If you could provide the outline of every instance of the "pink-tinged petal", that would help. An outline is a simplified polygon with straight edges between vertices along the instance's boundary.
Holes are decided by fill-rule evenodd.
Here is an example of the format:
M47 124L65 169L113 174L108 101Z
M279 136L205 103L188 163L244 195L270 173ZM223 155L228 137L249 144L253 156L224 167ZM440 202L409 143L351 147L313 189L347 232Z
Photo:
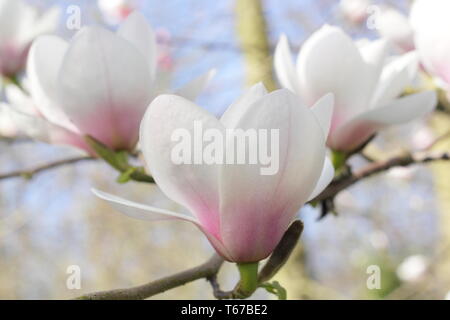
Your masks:
M334 177L335 172L334 167L331 161L328 157L326 157L321 175L317 183L315 188L309 197L308 201L312 200L322 192L332 181Z
M378 86L375 91L371 104L372 108L389 103L394 99L400 96L409 85L411 85L418 71L418 57L416 52L411 52L396 58L385 66L381 75Z
M91 191L98 197L106 201L115 209L132 218L148 221L169 220L181 220L193 223L196 226L205 234L212 245L218 253L228 260L233 260L228 254L226 249L220 241L205 228L194 218L185 214L181 214L167 210L154 207L124 199L111 194L94 189Z
M254 85L245 92L237 101L230 105L220 118L220 122L227 128L234 128L243 116L247 113L249 108L256 102L264 97L267 93L265 86L261 82Z
M57 77L58 71L61 66L64 56L68 48L68 43L59 37L53 36L40 36L33 44L29 52L27 73L29 79L30 93L36 107L42 115L52 123L66 128L73 131L76 130L65 113L57 103Z
M376 131L385 126L405 123L421 117L432 111L438 103L435 91L427 91L411 95L395 100L386 106L374 109L361 115L343 126L332 135L329 140L329 145L332 149L342 151L350 151L355 149L373 135Z
M289 89L293 92L298 93L299 89L298 77L296 73L296 69L293 62L293 59L289 45L288 38L284 35L282 35L279 40L275 50L274 59L274 68L279 81L282 87Z
M204 90L216 73L216 69L212 69L196 78L183 85L183 86L175 91L174 94L181 96L194 102L197 98Z
M235 261L244 262L258 261L267 257L273 250L292 221L296 213L306 201L314 189L322 171L325 154L325 140L321 126L312 111L299 103L298 98L286 88L271 93L254 103L241 118L235 127L244 130L267 129L269 140L273 129L279 130L279 144L277 149L277 140L268 141L275 146L274 150L279 150L279 156L274 153L272 158L275 170L271 173L267 170L262 174L261 167L268 167L246 161L247 164L228 164L221 167L221 203L220 212L222 241ZM247 158L255 145L248 144L246 150ZM232 149L232 142L227 140L227 155ZM278 165L275 164L278 157ZM258 142L263 144L264 140Z
M132 149L137 141L139 124L146 109L151 100L151 77L142 54L129 42L109 31L98 27L86 27L75 36L66 54L58 76L58 101L65 112L80 131L93 137L114 149Z
M10 117L19 132L28 136L33 139L48 143L61 145L72 146L85 151L92 155L94 155L92 151L81 136L60 126L50 123L46 119L36 116L25 114L11 108L10 109Z
M335 118L341 121L347 121L361 112L368 107L368 101L372 93L375 74L372 66L364 61L359 50L353 42L353 40L340 29L336 27L324 26L310 37L303 45L298 57L297 70L299 76L300 94L307 104L311 105L326 94L332 92L335 96Z
M144 16L139 11L134 11L122 22L117 32L117 34L132 43L143 55L145 60L148 64L150 74L153 80L154 79L156 68L158 54L157 53L156 35Z
M223 136L224 128L215 117L191 102L181 97L173 95L161 95L151 103L142 121L140 133L140 145L149 170L160 188L168 197L184 206L194 213L203 227L210 233L219 238L219 205L218 182L218 164L194 164L203 161L202 148L197 142L200 138L200 145L202 140L200 130L214 129ZM188 138L191 142L187 147L193 151L190 156L186 154L186 160L192 163L187 163L177 157L184 152L178 149L183 141L188 144L189 140L183 140Z
M317 103L311 107L311 110L314 114L319 122L323 130L324 137L328 137L330 130L332 121L334 105L334 96L331 92L317 101Z

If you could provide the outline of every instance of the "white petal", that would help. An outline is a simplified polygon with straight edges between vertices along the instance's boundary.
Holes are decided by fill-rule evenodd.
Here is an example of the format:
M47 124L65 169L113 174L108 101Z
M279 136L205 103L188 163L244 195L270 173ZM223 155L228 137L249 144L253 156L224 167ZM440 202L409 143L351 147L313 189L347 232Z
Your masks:
M176 89L175 94L183 97L187 99L192 101L196 100L199 95L203 92L205 88L214 76L217 70L213 69L192 80L177 90Z
M220 119L221 123L227 128L234 128L243 115L246 114L253 104L262 98L267 94L267 90L262 82L259 82L246 91L238 100L229 106Z
M356 118L343 125L330 136L329 142L329 146L335 150L350 151L358 147L374 134L378 130L384 126L405 123L417 118L421 117L430 112L437 105L437 98L434 90L411 95L398 99L383 107L377 108L362 114Z
M298 93L299 87L298 81L298 77L296 73L296 69L294 65L292 56L287 37L283 34L280 38L276 47L274 57L274 68L277 75L279 81L282 87L286 88L294 92Z
M446 83L450 83L450 64L449 60L450 50L450 41L448 41L448 31L450 27L450 19L448 19L448 13L450 10L450 2L445 0L419 0L414 2L411 12L410 18L415 34L415 44L420 54L421 60L428 72Z
M178 219L190 222L197 226L202 231L219 254L221 254L226 259L231 261L232 259L227 250L218 238L206 229L195 219L189 216L158 208L130 201L104 192L95 189L91 189L94 194L100 198L109 202L115 209L132 218L149 221L166 220Z
M325 137L328 137L332 121L334 105L334 96L331 92L320 99L316 104L311 107L311 109L315 115L321 126L323 130Z
M377 19L377 30L382 37L387 39L396 45L400 49L404 52L414 49L414 41L413 37L414 33L408 19L404 14L397 10L393 8L388 8L381 11Z
M418 57L416 52L411 52L396 58L385 66L381 75L378 86L372 99L372 108L389 103L394 99L400 96L407 87L412 84L418 69Z
M139 124L146 109L151 100L151 77L142 54L128 41L105 29L97 27L85 27L74 38L66 54L58 76L59 102L72 121L80 131L93 137L114 149L128 149L133 148L137 141Z
M69 120L67 116L57 103L57 75L68 47L68 44L60 38L55 36L40 36L33 44L29 52L27 73L29 79L30 93L37 109L51 122L71 130L77 130Z
M385 39L380 39L375 41L370 41L363 46L359 48L361 55L363 59L366 63L368 67L369 71L369 79L373 79L371 83L369 83L370 91L370 95L374 92L376 88L383 70L384 65L386 60L389 47L388 43Z
M405 123L421 117L432 111L437 106L437 97L435 91L426 91L420 93L409 95L395 100L389 104L383 107L375 109L369 112L362 114L360 118L384 125L388 125Z
M37 116L38 112L36 108L35 108L33 100L27 95L20 88L15 85L10 84L6 86L5 90L5 94L8 101L14 108L21 112L25 114Z
M194 131L201 126L203 130L214 129L222 135L224 129L218 120L206 111L187 100L181 97L173 95L160 95L150 105L141 123L140 138L140 145L146 162L152 175L160 188L168 197L184 206L194 213L202 225L214 234L218 234L219 213L218 208L219 204L218 187L218 169L216 164L195 164L194 153L199 150L199 162L203 161L202 149L196 142L198 138L202 139L200 130ZM187 161L191 160L191 165L173 158L172 152L177 152L176 147L181 145L180 137L174 137L173 135L181 132L187 140L191 138L191 143L187 147L195 152L187 156ZM188 143L186 139L183 142Z
M335 171L333 165L331 161L328 157L326 157L323 168L322 173L318 181L314 190L311 194L308 200L308 201L312 200L322 192L332 181L334 177Z
M117 34L130 42L143 54L145 61L147 61L152 79L154 78L156 70L157 60L157 46L155 33L146 19L140 12L136 11L128 16L120 26L117 32Z
M54 32L57 29L61 15L61 8L54 6L45 11L43 14L38 17L36 17L36 21L33 21L33 24L27 26L26 34L24 40L25 41L31 41L37 36Z
M132 218L150 221L161 220L180 219L188 221L195 223L199 223L196 220L189 216L182 214L173 212L168 210L162 209L131 201L116 196L93 188L91 191L98 197L109 202L115 209Z
M10 117L16 128L19 132L28 136L33 139L48 143L72 146L89 152L87 146L84 141L79 135L64 128L53 124L44 119L37 116L22 113L10 107Z
M368 107L368 102L372 94L374 80L374 76L373 68L363 60L359 50L353 42L351 38L340 29L336 27L325 26L311 36L303 45L298 58L297 69L301 90L301 96L306 99L306 104L311 105L324 95L328 93L334 93L336 102L335 115L342 121L350 119Z
M271 93L254 103L239 121L235 127L244 130L264 129L268 130L269 140L273 130L279 130L279 141L267 141L279 151L279 155L272 154L273 172L261 171L262 166L266 168L271 165L250 164L249 155L255 151L255 144L247 143L246 153L247 157L246 164L229 164L221 168L221 233L223 241L234 258L245 256L246 242L251 244L256 242L260 244L253 254L255 259L263 257L265 249L279 239L292 221L297 211L306 201L316 185L321 173L325 156L325 140L322 129L318 121L310 109L300 104L296 95L287 89L282 89ZM227 153L231 152L232 146L231 141L227 141ZM265 141L258 141L258 145L262 145Z
M0 41L11 40L11 39L21 41L21 36L22 28L21 26L25 23L29 24L29 20L33 15L35 10L32 7L21 1L2 0L0 3ZM24 45L21 42L20 45Z

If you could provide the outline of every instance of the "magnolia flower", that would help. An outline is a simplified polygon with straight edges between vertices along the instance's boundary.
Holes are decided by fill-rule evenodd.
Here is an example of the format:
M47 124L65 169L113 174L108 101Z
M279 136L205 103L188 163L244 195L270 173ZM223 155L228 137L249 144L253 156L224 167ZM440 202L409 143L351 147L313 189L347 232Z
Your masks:
M55 36L42 36L35 41L30 50L27 71L30 97L16 88L9 89L9 99L15 123L18 128L32 137L52 143L60 143L73 145L91 152L84 142L83 136L89 135L111 148L117 150L132 150L137 142L140 122L146 109L152 100L158 93L158 83L155 75L157 57L153 31L141 14L136 12L129 16L115 33L99 27L86 27L79 31L69 43ZM200 92L210 77L209 72L178 90L185 96L193 98Z
M376 22L377 29L381 37L385 38L395 45L395 47L402 52L406 52L411 51L415 49L414 40L414 32L410 24L408 17L401 12L393 8L389 7L387 8L383 8L377 17Z
M371 4L371 0L341 0L339 4L339 10L348 21L354 24L359 24L363 22L368 16L368 9Z
M28 50L31 43L38 35L55 31L59 21L59 9L55 7L39 15L37 9L31 6L22 0L0 0L0 75L8 77L12 77L22 70L25 64Z
M450 90L450 40L449 35L450 21L448 17L450 10L450 1L446 0L417 0L414 4L410 15L410 19L412 27L415 33L415 43L421 59L421 61L427 71L437 79L444 89Z
M363 144L380 129L384 126L403 123L424 115L436 105L436 96L434 92L430 91L409 95L405 97L398 98L412 81L417 69L417 57L415 53L408 53L385 64L387 46L385 40L380 40L368 43L359 47L355 45L350 37L337 27L325 26L310 37L304 44L298 56L296 69L292 61L290 49L286 37L282 36L277 46L274 59L275 69L281 85L298 94L308 106L314 104L320 97L329 92L334 93L335 97L335 105L330 133L327 143L332 150L349 152L354 150Z
M128 0L98 0L98 6L101 11L107 22L111 24L115 24L119 23L123 21L137 8L136 1Z
M110 202L119 210L132 217L146 220L163 219L178 219L194 223L207 237L217 252L227 260L240 263L258 261L267 257L275 247L303 204L313 198L329 184L334 174L332 166L325 156L325 142L331 120L333 100L331 94L322 98L310 109L301 104L296 96L284 89L268 93L261 83L253 87L242 97L228 108L219 120L203 109L183 98L173 95L162 95L154 100L145 114L140 131L140 142L145 160L157 184L168 197L188 209L194 216L181 214L136 203L95 190L96 195ZM225 131L239 129L246 130L260 129L279 130L279 157L280 169L274 175L260 175L260 165L248 164L174 164L171 154L175 145L173 138L174 131L181 128L194 136L195 123L200 123L203 128L213 129L223 136ZM234 144L226 142L222 150L226 154L234 154Z

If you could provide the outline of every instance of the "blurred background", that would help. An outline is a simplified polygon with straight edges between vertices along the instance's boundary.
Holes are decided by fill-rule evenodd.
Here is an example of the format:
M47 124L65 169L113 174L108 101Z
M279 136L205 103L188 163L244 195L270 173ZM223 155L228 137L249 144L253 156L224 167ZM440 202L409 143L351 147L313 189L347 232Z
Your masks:
M0 299L62 299L71 298L90 292L138 285L204 262L214 252L203 235L190 225L177 222L152 223L133 220L116 212L89 192L92 186L138 201L181 211L154 186L132 182L122 185L113 182L116 172L100 161L88 161L47 171L28 180L19 177L0 181ZM448 164L435 164L431 166L394 169L384 174L368 179L341 193L336 200L337 215L329 215L319 222L317 210L306 206L299 214L305 225L302 241L286 266L276 278L287 290L289 299L443 299L450 296L450 181ZM136 9L144 13L157 32L161 55L159 64L169 72L176 87L212 68L218 69L216 75L198 101L200 105L218 115L243 92L253 73L247 61L252 54L245 46L245 20L252 15L234 1L223 0L115 1L43 1L27 1L42 9L54 5L62 6L59 34L68 39L76 32L66 28L67 9L74 5L81 7L82 25L105 23L113 30L131 9ZM269 52L273 49L281 33L287 34L295 53L309 35L325 23L340 26L356 38L376 38L380 33L368 24L371 9L393 8L407 14L410 1L361 1L363 10L356 7L346 8L337 0L262 0L263 16L254 19L265 18ZM380 159L406 150L418 150L450 127L449 117L439 113L420 121L386 130L377 137L369 152ZM21 139L0 138L0 174L44 164L59 159L65 159L78 154L72 149ZM212 299L212 290L204 279L158 295L154 299ZM82 278L80 290L69 290L66 285L67 268L72 265L80 266ZM230 289L238 278L234 266L226 264L218 278L225 289ZM381 270L381 290L367 289L368 266L377 265ZM269 61L267 70L259 70L268 82L272 81ZM254 298L272 298L260 289ZM448 149L449 142L444 140L435 147ZM363 159L355 159L353 165L357 167L365 163Z

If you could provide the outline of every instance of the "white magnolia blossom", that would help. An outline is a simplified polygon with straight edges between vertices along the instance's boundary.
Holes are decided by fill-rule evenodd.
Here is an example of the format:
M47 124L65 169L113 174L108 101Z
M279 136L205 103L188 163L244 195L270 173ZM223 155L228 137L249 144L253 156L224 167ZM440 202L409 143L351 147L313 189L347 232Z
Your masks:
M57 36L41 36L33 44L30 50L27 69L29 96L15 86L7 87L7 94L10 105L10 111L18 130L32 137L49 143L68 144L90 151L83 139L83 135L89 135L113 149L133 149L138 139L139 124L146 109L154 97L161 92L157 77L157 61L156 44L153 31L142 14L135 12L126 19L115 33L99 27L85 27L77 33L69 43ZM200 93L213 73L208 72L176 91L181 95L193 99Z
M100 10L107 23L114 24L120 23L126 19L137 7L136 0L98 0L97 2Z
M216 250L227 260L237 262L254 262L266 258L273 250L303 204L317 195L329 184L335 174L330 162L326 157L325 144L330 125L333 105L333 95L326 95L311 108L302 105L294 94L285 89L268 93L261 83L251 88L247 93L228 108L222 117L218 119L200 107L185 99L174 95L161 95L153 101L145 115L141 125L140 140L144 158L157 184L168 197L188 209L195 216L185 215L133 202L95 190L96 195L108 201L121 212L132 217L145 220L178 219L192 222L203 231ZM252 129L279 130L279 169L274 175L260 175L260 164L235 164L231 163L175 164L172 158L172 151L178 142L173 139L173 132L182 128L190 133L191 138L195 135L195 123L201 123L203 128L213 129L224 137L226 130L240 129L245 130ZM234 153L234 144L227 141L223 146L223 154Z
M393 44L402 52L406 52L411 51L415 49L414 40L414 32L407 16L398 10L391 7L387 7L382 9L376 19L376 25L380 36L388 40Z
M303 45L299 53L296 66L293 62L287 38L282 36L277 46L274 60L275 68L280 84L294 92L308 105L312 105L325 94L332 92L335 96L335 106L330 135L328 139L328 146L334 150L348 152L357 148L363 144L380 129L388 125L401 124L425 115L436 106L436 94L432 91L428 91L401 97L402 93L412 83L418 68L418 58L416 52L411 52L386 62L387 46L386 40L379 40L367 43L358 47L349 36L338 27L324 26L310 37Z
M10 77L14 76L23 69L31 42L38 36L42 34L54 32L58 26L60 14L60 10L55 7L49 9L41 15L36 8L21 0L0 0L0 75Z
M450 22L449 16L450 8L450 1L446 0L417 0L413 5L410 16L410 22L415 34L415 44L420 56L421 61L427 71L436 78L441 86L450 92L450 36L449 38Z
M362 23L368 16L368 9L371 4L371 0L341 0L339 3L339 9L342 14L344 18L351 22L351 23L358 24Z

